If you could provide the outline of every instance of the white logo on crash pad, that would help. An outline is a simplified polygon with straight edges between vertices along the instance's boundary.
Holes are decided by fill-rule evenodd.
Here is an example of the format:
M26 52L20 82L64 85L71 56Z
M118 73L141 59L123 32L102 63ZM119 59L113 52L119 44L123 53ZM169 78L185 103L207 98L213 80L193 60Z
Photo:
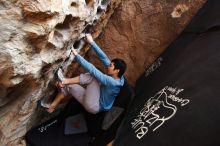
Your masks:
M146 135L149 130L155 131L156 130L161 126L165 123L164 122L170 119L176 114L177 110L177 106L171 103L179 104L180 106L184 106L188 104L190 101L189 99L185 99L178 97L179 93L183 91L185 89L180 89L166 86L161 90L158 92L145 103L144 106L139 113L139 114L131 123L132 127L135 131L136 136L139 140L140 139L145 135Z

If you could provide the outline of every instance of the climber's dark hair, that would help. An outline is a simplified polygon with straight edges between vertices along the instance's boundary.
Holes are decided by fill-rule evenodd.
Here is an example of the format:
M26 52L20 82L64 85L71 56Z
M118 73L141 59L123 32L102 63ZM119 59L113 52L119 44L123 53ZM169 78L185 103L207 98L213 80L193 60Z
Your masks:
M111 62L115 63L114 64L114 66L115 68L113 69L119 69L118 77L121 77L123 75L127 68L127 66L124 60L117 58L113 59Z

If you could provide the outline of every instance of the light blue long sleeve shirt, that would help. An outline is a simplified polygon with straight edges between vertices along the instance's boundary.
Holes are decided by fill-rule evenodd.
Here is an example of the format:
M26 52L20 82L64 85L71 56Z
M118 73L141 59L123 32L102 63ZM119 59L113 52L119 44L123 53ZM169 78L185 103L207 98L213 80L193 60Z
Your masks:
M120 79L115 79L112 77L103 73L99 70L93 65L87 61L81 56L78 53L76 56L76 60L92 75L101 83L100 92L100 101L99 99L100 105L100 110L102 111L109 110L112 106L116 97L120 91L121 85L122 87L124 83L124 79L123 75ZM91 46L98 56L106 68L107 67L109 66L111 62L107 56L94 41L91 45Z

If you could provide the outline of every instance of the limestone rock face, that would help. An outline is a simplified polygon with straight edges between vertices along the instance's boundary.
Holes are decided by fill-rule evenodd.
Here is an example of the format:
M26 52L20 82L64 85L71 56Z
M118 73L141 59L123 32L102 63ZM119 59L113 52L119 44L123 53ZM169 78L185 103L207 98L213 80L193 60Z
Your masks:
M134 85L136 80L144 70L148 68L149 66L165 49L180 33L190 21L197 11L204 4L205 0L192 0L194 1L186 0L124 0L121 5L114 13L103 32L97 40L98 43L104 51L108 54L111 59L116 58L121 58L125 60L128 65L128 69L126 75L131 84ZM102 67L96 56L93 51L89 51L89 59L95 64L99 64L99 67Z
M102 29L105 25L116 7L120 4L121 0L39 0L0 0L0 7L0 60L1 64L0 69L0 146L11 145L25 145L24 141L20 141L21 137L25 134L28 128L39 119L38 114L36 111L36 101L46 96L52 96L54 89L50 84L54 77L54 72L68 56L69 48L76 40L80 39L82 32L89 26L93 25L98 28L94 32L94 36L98 36Z

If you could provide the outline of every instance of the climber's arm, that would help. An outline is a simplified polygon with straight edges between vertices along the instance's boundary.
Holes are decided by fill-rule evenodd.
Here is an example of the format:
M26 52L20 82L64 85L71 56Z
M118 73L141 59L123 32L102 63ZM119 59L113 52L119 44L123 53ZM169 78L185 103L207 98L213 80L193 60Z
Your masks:
M109 58L107 56L95 42L92 37L91 34L86 34L86 37L87 41L91 46L98 56L105 66L105 67L109 66L111 62Z

